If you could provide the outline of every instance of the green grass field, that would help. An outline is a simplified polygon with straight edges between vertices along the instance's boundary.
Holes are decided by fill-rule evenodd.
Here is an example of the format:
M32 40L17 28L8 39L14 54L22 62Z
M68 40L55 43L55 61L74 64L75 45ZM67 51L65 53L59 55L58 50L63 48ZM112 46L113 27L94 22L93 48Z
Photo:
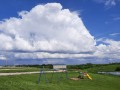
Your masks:
M91 74L89 75L94 79L92 80L87 79L87 78L76 81L72 80L69 79L68 81L65 77L65 74L62 74L62 77L60 81L58 79L57 75L60 76L61 76L61 73L56 73L55 75L54 73L53 79L54 80L50 81L52 75L50 74L46 74L47 76L46 75L47 80L49 80L48 84L44 78L44 76L43 74L41 80L40 84L38 84L38 80L39 74L26 75L10 76L0 76L0 90L73 90L71 89L78 90L119 90L120 88L120 77L116 76L107 75ZM69 72L69 77L77 77L78 73L74 72Z
M30 67L10 67L12 68L7 67L5 68L0 68L0 73L8 73L21 72L29 72L36 71L40 71L40 68Z
M53 78L51 81L52 73L48 73L46 74L46 78L48 81L48 83L46 83L45 76L43 73L41 79L40 84L38 84L38 80L39 74L24 75L8 76L0 76L0 90L119 90L120 88L120 76L106 75L100 74L96 74L96 72L100 70L103 71L114 71L116 67L120 66L118 65L107 65L105 66L94 67L92 68L86 69L91 77L93 78L93 80L89 80L88 78L78 80L78 81L71 80L70 78L73 77L78 77L78 72L73 71L73 70L68 72L69 79L66 79L66 74L64 73L54 73ZM34 67L29 68L23 67L22 69L23 69L22 71L35 71L40 69L38 68L34 68ZM9 70L6 72L15 72L15 71ZM22 70L18 71L16 72L20 72ZM21 68L16 68L19 69ZM5 72L7 71L2 71ZM14 69L16 69L15 67Z
M87 71L92 73L103 72L115 71L117 67L120 67L120 64L116 64L118 65L103 65L90 68L86 69Z

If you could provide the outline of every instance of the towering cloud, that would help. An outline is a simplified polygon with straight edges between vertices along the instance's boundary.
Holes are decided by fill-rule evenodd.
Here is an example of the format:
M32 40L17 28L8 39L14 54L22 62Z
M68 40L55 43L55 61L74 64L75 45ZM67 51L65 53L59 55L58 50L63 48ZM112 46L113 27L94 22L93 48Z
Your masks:
M5 60L9 58L26 59L46 59L46 60L42 62L60 62L67 62L64 60L69 60L68 61L68 63L73 62L72 60L76 59L76 63L81 60L83 61L81 62L87 62L88 59L96 60L101 59L119 59L120 54L120 50L119 45L120 47L120 42L108 39L106 40L102 40L103 43L97 46L96 45L96 41L86 28L83 23L77 12L72 12L68 9L63 9L60 3L48 3L44 5L38 5L33 8L29 11L23 11L19 12L19 18L12 17L8 19L6 19L0 22L0 60ZM4 53L1 51L13 52L8 55L4 52ZM55 58L55 60L51 61L50 58ZM35 53L30 53L31 51ZM63 60L65 57L67 59ZM92 52L93 53L88 53L88 52ZM23 52L25 53L20 53ZM91 61L94 62L96 61Z
M33 8L29 12L27 11L23 11L19 13L20 18L14 18L14 17L5 20L0 23L0 46L1 48L0 49L11 50L26 50L30 51L34 50L35 51L37 50L46 51L73 52L84 52L91 51L94 49L95 43L94 37L92 36L91 35L85 27L81 19L76 12L72 12L67 9L62 9L62 6L58 3L47 3L49 4L42 5L38 5Z

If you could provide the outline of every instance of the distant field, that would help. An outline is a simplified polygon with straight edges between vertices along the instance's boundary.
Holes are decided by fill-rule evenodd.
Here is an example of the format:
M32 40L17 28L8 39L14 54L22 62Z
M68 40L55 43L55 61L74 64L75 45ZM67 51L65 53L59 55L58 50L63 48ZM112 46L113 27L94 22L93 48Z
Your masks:
M18 72L29 72L36 71L40 71L40 68L32 67L8 67L4 68L0 68L0 73L5 73Z
M97 66L90 68L84 70L87 70L89 72L94 73L101 72L105 72L103 71L107 72L111 71L115 71L117 67L120 67L120 64L116 64L118 65L105 65Z

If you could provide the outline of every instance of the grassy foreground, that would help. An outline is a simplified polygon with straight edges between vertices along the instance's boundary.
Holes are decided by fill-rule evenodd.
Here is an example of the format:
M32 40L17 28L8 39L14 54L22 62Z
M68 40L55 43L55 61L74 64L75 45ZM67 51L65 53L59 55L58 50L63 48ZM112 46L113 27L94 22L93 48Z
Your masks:
M49 80L49 83L46 83L44 79L44 75L42 76L40 84L38 84L38 80L39 74L26 75L10 76L0 76L0 90L119 90L120 88L120 77L117 76L107 75L92 74L91 72L90 76L94 79L92 81L86 78L87 79L83 79L78 81L69 80L71 79L67 80L65 77L65 74L58 73L54 74L53 79L50 83L50 79L52 75L53 74L46 74L47 80ZM77 77L78 75L78 73L74 72L69 72L69 77ZM57 76L62 76L61 80L59 82Z

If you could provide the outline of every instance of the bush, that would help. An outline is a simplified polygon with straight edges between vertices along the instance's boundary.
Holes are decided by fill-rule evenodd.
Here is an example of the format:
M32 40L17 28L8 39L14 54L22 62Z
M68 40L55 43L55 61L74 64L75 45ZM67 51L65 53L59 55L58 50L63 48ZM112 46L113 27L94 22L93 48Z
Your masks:
M118 67L114 70L116 71L120 71L120 67Z

